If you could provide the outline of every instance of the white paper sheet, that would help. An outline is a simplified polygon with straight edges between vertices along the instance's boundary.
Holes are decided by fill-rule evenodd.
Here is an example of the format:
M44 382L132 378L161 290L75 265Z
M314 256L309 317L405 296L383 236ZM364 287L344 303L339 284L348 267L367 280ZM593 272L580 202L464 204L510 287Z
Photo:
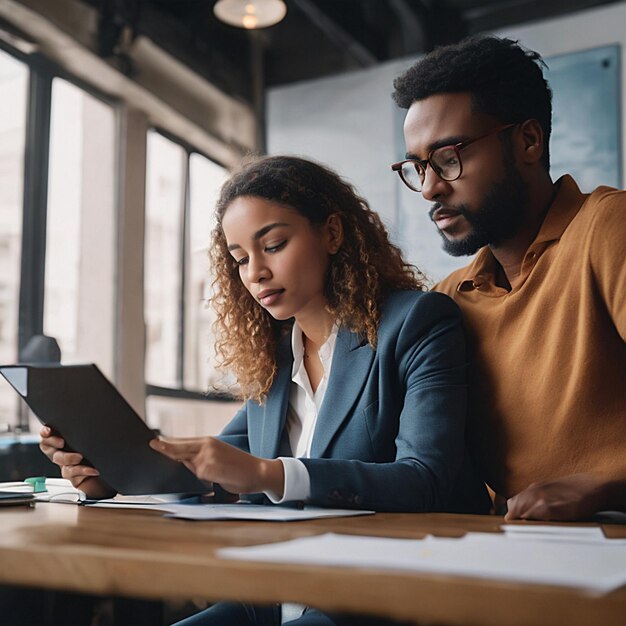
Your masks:
M225 548L218 551L218 555L223 558L280 563L290 563L348 567L363 567L387 570L401 570L419 573L432 573L574 587L594 593L607 592L626 584L626 545L610 540L600 543L550 542L529 540L521 541L513 540L502 534L482 533L471 533L460 539L450 539L429 536L421 540L411 540L342 535L332 533L279 543L241 548Z
M501 529L507 534L516 534L527 535L538 534L556 536L568 536L574 538L589 538L604 539L605 537L601 528L597 526L556 525L536 524L502 524Z
M142 503L134 502L115 501L111 500L93 503L87 506L98 508L135 509L146 509L162 511L169 517L198 521L223 520L285 521L295 521L335 517L369 515L375 511L332 509L313 507L306 507L300 509L271 505L237 504L193 504L146 502Z
M227 504L209 504L207 505L178 505L170 507L168 517L172 517L191 520L227 520L292 521L351 516L370 515L375 511L332 509L313 507L306 507L300 509L271 505Z
M600 527L567 526L560 525L520 524L506 524L501 526L506 536L513 539L532 540L540 540L554 542L562 541L569 542L601 543L607 541L605 535Z

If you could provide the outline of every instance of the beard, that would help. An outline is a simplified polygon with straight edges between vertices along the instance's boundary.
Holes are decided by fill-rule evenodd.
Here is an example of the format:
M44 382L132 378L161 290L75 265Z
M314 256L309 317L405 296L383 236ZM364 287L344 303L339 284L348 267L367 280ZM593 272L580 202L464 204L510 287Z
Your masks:
M524 211L529 201L529 193L526 185L514 164L511 155L507 155L505 162L505 175L503 180L493 186L484 199L479 209L471 212L466 204L452 207L462 215L473 228L463 239L454 241L447 238L443 231L437 230L442 238L444 251L453 256L472 255L484 246L489 245L497 246L514 236L517 232L523 220ZM434 212L443 205L437 203L431 209L429 213L432 220Z

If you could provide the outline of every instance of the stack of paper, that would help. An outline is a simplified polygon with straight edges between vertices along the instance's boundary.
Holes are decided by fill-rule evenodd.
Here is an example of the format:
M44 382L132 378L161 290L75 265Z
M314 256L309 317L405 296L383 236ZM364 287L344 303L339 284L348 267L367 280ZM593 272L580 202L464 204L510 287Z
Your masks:
M37 480L41 483L43 491L34 488L34 482L21 481L0 483L0 490L9 492L20 493L30 493L34 495L34 500L39 501L49 501L67 503L79 503L85 499L84 493L74 487L69 480L61 478L42 478Z
M526 538L521 542L504 534L482 533L468 533L465 537L452 539L429 536L421 540L409 540L373 537L341 535L331 533L279 543L241 548L225 548L218 551L218 555L223 558L280 563L306 564L345 567L359 567L475 577L531 583L569 586L597 593L610 591L626 583L626 541L606 539L580 542L570 537L569 541Z

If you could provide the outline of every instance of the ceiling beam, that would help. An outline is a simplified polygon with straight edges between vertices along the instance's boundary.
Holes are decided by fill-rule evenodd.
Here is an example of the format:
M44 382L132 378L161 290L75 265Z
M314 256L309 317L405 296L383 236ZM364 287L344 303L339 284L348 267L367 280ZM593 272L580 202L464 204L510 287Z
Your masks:
M335 21L322 11L310 0L293 0L293 4L316 26L323 32L332 43L344 53L350 56L362 67L369 67L378 64L379 60L364 46Z

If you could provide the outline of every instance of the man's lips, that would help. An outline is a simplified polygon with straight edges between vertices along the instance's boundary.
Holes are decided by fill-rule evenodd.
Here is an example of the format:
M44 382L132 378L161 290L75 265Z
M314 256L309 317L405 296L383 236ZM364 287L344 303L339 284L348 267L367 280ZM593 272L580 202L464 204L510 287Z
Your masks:
M284 291L284 289L265 289L257 294L257 298L262 305L267 306L273 304L280 296Z
M437 207L430 212L430 216L440 230L444 230L454 223L459 217L463 217L460 211L453 209L441 207Z

